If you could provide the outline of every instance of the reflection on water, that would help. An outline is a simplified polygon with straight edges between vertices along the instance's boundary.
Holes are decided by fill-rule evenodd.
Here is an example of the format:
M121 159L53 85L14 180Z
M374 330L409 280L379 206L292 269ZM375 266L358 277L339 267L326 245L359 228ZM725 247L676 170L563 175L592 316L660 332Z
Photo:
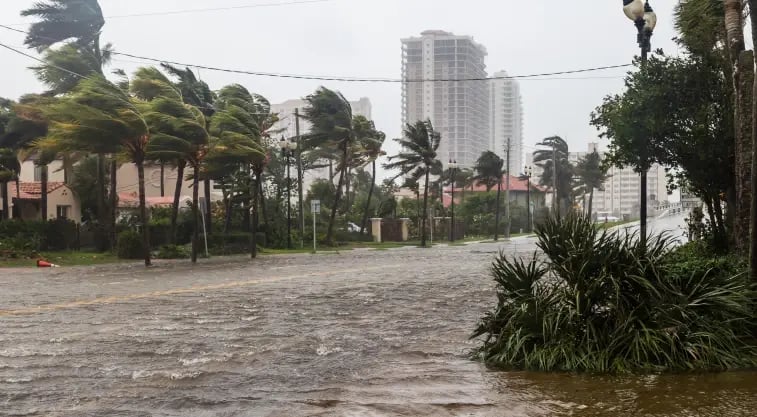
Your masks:
M0 316L0 415L59 416L591 416L753 416L757 407L757 372L710 375L627 377L621 378L490 371L465 356L476 344L467 339L478 318L495 300L487 267L498 247L490 243L477 246L347 253L337 256L266 258L253 264L215 260L195 269L178 267L150 270L105 267L56 271L53 276L37 271L20 276L0 275L0 311L43 304L70 305L72 301L103 298L104 302L30 314ZM510 253L532 253L533 241L521 240L501 246ZM361 265L375 267L369 272L359 272ZM159 294L151 297L129 297L133 294Z

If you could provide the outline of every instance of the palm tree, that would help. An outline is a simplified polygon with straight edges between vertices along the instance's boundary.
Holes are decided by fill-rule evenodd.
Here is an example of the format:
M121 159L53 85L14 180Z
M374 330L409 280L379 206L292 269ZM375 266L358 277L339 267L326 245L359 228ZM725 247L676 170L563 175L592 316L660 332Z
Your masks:
M340 93L321 87L314 93L306 97L308 104L305 110L305 118L311 123L311 134L306 137L306 145L313 149L324 149L335 155L339 155L339 161L337 166L339 177L330 216L326 239L328 243L333 244L334 226L349 165L351 145L354 141L353 116L351 105L347 99Z
M385 133L376 130L373 121L368 120L362 116L355 116L353 122L356 131L357 143L358 149L354 151L363 166L371 163L372 168L371 182L361 225L360 233L364 234L367 223L374 191L376 178L376 165L377 159L386 154L381 150L386 137Z
M215 112L214 103L216 96L207 83L199 79L190 68L183 69L183 70L168 64L161 64L164 70L178 79L176 86L179 90L185 103L193 106L199 109L203 113L207 124L205 128L209 130L210 119ZM212 231L211 200L211 179L206 175L204 175L204 192L206 203L206 212L204 213L206 225L208 232ZM177 179L177 188L180 188L182 179L180 175ZM177 168L182 161L178 159ZM161 182L163 176L161 173ZM183 165L187 165L185 161Z
M105 149L111 149L114 142L119 145L121 157L136 165L139 179L139 209L143 241L145 266L151 265L148 220L146 206L144 168L150 136L147 124L140 109L144 107L141 102L136 102L121 88L101 76L93 76L80 82L72 94L49 106L43 106L42 110L49 121L48 135L35 143L40 150L70 151L82 149L99 154Z
M505 161L493 152L486 150L479 158L474 168L476 172L475 180L482 184L486 185L488 192L497 184L497 192L495 218L495 232L494 241L498 240L501 199L502 183L503 178L506 173L505 168Z
M98 0L48 0L36 2L31 8L21 11L23 17L35 17L40 19L29 26L25 43L28 47L36 49L40 52L46 52L45 58L50 65L45 65L35 68L38 76L51 87L51 92L55 94L68 93L78 82L72 74L55 67L60 67L75 73L88 76L94 74L104 75L103 69L110 60L112 49L111 43L101 47L101 35L105 20ZM105 153L113 154L112 150L98 153L98 186L96 190L99 214L101 223L106 223L105 172ZM117 191L115 185L117 162L115 156L111 161L111 197L110 230L111 241L115 238L115 207ZM63 42L70 42L56 52L50 49Z
M588 205L586 208L586 214L592 217L593 198L595 189L602 190L604 184L609 177L607 174L607 168L603 165L601 157L596 150L584 157L578 162L575 168L576 174L580 182L584 189L584 196L587 192L589 195Z
M209 172L223 172L228 173L228 167L232 166L243 171L248 185L245 194L252 194L249 206L252 210L251 257L255 258L257 254L257 241L256 236L259 225L258 202L262 173L267 161L261 138L261 129L257 115L259 108L259 103L255 96L242 86L234 84L224 87L219 91L216 105L217 111L211 119L210 128L211 134L219 139L218 151L211 156ZM250 172L254 175L254 179L250 177Z
M562 204L567 206L571 196L573 177L573 167L568 159L569 155L569 151L567 143L559 136L547 137L541 142L536 145L550 148L548 149L540 149L534 152L534 163L543 169L543 173L540 179L540 185L552 188L555 195L555 203L553 208L558 216L560 215L560 205Z
M465 202L465 192L468 187L472 188L475 182L474 178L475 174L472 170L467 168L462 168L464 169L459 169L455 176L455 186L461 189L461 204Z
M16 154L11 148L0 148L0 198L2 198L2 216L0 220L6 220L10 218L9 213L9 200L8 183L11 181L17 180L20 169L20 165ZM2 126L0 123L0 134L2 134Z
M425 178L425 184L423 190L423 210L421 214L421 246L426 248L426 229L428 210L429 177L432 169L440 167L441 163L437 159L437 151L441 141L441 135L435 131L430 120L417 122L413 125L407 124L403 132L404 137L394 140L402 146L402 151L398 154L389 158L389 162L383 166L388 170L400 169L397 177L402 176L408 177L413 181L418 182L421 178Z
M168 78L155 68L141 68L135 73L130 90L139 99L145 101L141 109L151 133L151 139L147 154L157 159L176 159L184 161L193 169L193 229L192 262L196 263L199 244L199 173L208 151L208 134L204 115L198 108L184 103L181 94L172 84Z

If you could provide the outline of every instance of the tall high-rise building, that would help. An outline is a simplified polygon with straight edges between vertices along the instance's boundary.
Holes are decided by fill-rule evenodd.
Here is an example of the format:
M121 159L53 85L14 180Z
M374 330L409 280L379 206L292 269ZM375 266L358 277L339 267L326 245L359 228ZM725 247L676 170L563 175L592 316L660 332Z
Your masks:
M509 139L510 151L509 165L511 174L518 175L523 170L523 118L522 101L519 84L516 80L505 78L509 75L504 70L494 74L493 78L490 82L490 94L491 122L490 131L491 137L489 149L505 159Z
M431 30L422 32L421 36L402 39L403 112L402 117L403 124L429 119L443 138L437 155L444 164L450 159L456 160L461 167L473 167L480 154L490 148L489 120L490 114L488 81L453 81L464 79L483 79L487 77L485 62L486 48L469 36L457 36L446 31ZM441 81L428 81L424 80L445 80Z

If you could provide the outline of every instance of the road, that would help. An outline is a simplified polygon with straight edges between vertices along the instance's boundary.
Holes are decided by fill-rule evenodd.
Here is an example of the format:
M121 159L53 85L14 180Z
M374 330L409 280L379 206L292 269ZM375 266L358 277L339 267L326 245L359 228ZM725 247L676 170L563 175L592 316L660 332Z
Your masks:
M649 415L684 416L674 410L698 410L720 416L757 408L757 384L753 373L719 376L606 379L595 377L494 372L466 357L476 343L467 339L481 314L494 303L494 287L487 268L500 250L517 257L534 251L532 238L505 243L380 251L354 251L335 254L266 257L253 262L240 258L216 258L192 268L184 262L162 264L147 270L137 265L0 272L0 416L450 416L643 415L629 398L663 412Z

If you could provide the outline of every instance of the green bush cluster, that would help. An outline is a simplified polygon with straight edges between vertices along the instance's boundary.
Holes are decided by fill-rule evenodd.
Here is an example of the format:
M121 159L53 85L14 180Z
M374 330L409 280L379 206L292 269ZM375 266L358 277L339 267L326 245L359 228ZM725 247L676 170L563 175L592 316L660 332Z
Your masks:
M503 254L495 260L492 273L497 284L497 306L483 317L472 337L482 336L483 341L475 356L491 365L508 368L553 371L604 372L613 373L712 370L722 370L757 366L757 345L752 337L755 315L755 289L742 264L732 257L714 257L702 246L694 243L672 251L670 239L663 237L650 238L644 245L637 237L601 231L587 218L569 217L562 220L550 219L537 229L538 245L544 256L537 255L527 261L509 259Z
M117 248L117 256L121 259L143 259L145 250L142 240L142 237L140 233L134 230L126 230L118 233Z
M25 221L13 219L0 222L0 256L16 258L27 258L36 257L38 252L47 250L58 251L78 249L79 245L79 232L78 225L73 221L62 219L43 221Z
M184 246L172 245L164 245L160 247L157 253L157 259L187 259L190 255L188 250Z

